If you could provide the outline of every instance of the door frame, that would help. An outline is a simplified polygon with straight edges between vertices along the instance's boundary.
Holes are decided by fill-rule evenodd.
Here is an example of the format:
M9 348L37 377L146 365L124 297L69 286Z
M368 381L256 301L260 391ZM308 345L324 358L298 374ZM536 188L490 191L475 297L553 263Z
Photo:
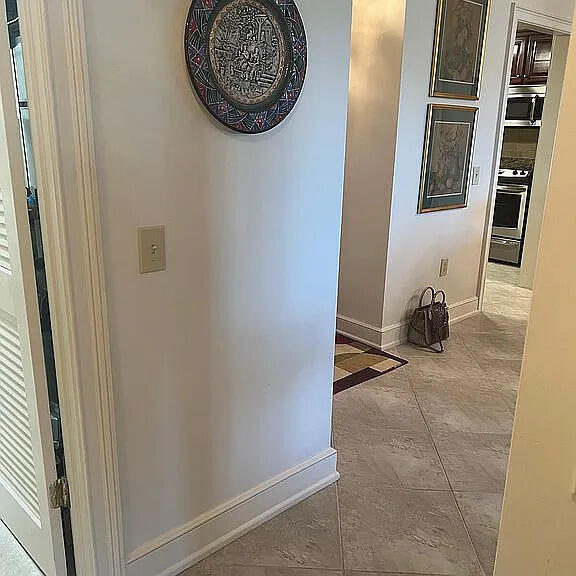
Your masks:
M41 199L40 206L63 433L71 498L71 511L77 572L83 576L124 576L125 568L114 402L99 202L89 84L83 0L61 0L56 3L45 0L19 0L19 12L31 116L32 134ZM68 93L69 105L66 116L57 106L63 87ZM55 87L54 74L58 68L67 85ZM75 194L75 210L71 208L71 189ZM74 227L70 226L70 212L74 214ZM70 130L61 130L64 120ZM59 33L54 32L54 22L58 23Z
M487 271L489 258L491 231L492 227L497 184L499 163L502 150L507 98L512 65L514 44L518 26L520 22L558 34L572 35L572 20L565 19L523 7L514 1L511 5L507 40L508 56L505 62L503 71L498 119L491 172L490 193L487 206L481 264L478 282L479 311L483 310Z

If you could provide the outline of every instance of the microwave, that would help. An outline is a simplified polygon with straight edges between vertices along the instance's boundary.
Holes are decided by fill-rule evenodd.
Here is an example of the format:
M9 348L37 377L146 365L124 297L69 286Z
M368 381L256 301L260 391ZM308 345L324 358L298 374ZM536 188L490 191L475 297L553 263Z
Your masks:
M546 91L546 86L510 86L506 109L505 126L529 127L540 127L542 118Z

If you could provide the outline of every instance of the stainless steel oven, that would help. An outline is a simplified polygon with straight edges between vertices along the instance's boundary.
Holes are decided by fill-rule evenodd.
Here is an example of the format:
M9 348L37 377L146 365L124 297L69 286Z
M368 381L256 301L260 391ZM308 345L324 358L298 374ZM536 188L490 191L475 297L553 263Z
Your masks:
M526 208L529 190L529 186L525 185L519 185L508 184L504 185L498 185L496 193L495 207L493 225L492 231L493 235L509 239L521 240L523 235L523 231Z
M510 87L507 103L505 126L530 127L537 127L541 125L546 91L546 86L520 86L516 87Z
M526 216L528 208L531 179L531 172L522 170L500 170L496 193L490 253L490 259L519 266L521 262Z

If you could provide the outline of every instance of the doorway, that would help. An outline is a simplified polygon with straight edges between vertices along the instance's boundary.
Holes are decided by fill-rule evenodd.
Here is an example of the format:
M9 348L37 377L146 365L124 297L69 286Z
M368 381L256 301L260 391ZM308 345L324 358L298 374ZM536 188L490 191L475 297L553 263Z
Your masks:
M3 15L6 23L2 31L0 79L3 122L2 211L0 221L1 284L0 353L0 511L2 546L9 552L10 574L42 574L58 576L65 573L69 576L76 574L58 390L39 204L42 198L37 181L17 0L6 0Z
M480 275L480 301L485 312L493 309L495 297L501 309L514 304L512 297L518 290L528 297L531 293L540 238L553 152L570 36L566 32L544 26L537 15L527 14L517 7L512 16L511 26L510 59L506 73L501 106L502 114L498 152L496 156L494 192L488 215L485 241L487 262ZM498 296L488 288L499 284L503 289Z

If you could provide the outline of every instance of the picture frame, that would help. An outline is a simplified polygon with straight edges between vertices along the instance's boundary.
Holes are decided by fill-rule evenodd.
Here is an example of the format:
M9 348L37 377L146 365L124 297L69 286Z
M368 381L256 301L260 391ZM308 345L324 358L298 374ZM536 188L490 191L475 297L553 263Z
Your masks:
M459 99L479 100L486 39L491 4L491 0L438 0L432 70L429 96Z
M470 175L475 139L478 107L457 106L442 104L429 104L428 109L418 208L418 213L464 208L467 206Z

